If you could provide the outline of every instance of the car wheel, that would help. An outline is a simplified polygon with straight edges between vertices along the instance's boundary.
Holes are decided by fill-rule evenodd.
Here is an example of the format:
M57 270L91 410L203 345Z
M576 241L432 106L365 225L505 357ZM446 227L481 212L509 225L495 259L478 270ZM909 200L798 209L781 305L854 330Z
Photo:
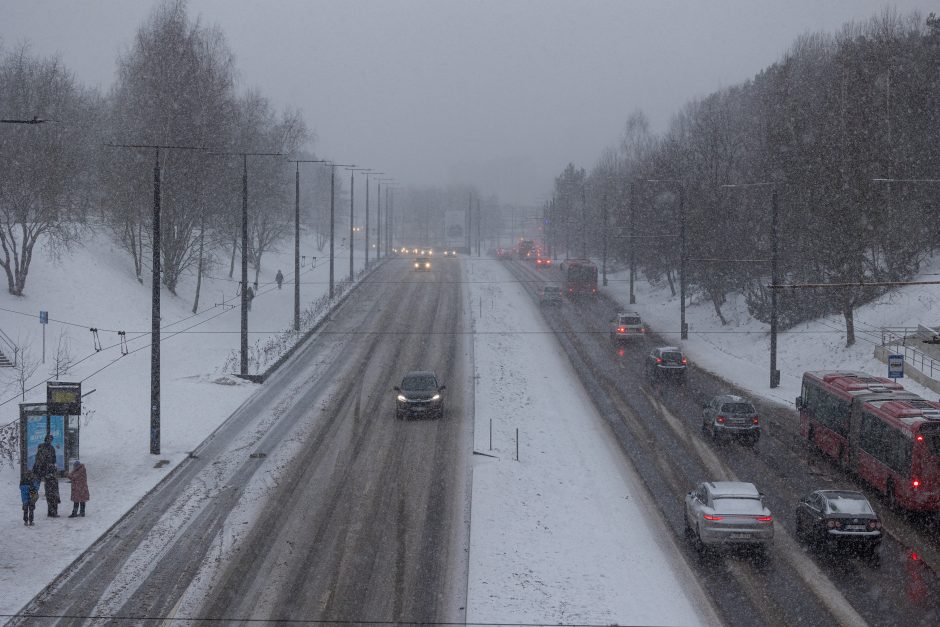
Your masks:
M403 413L400 409L396 409L396 419L401 420L404 418Z
M704 555L708 552L708 548L702 539L700 529L697 524L695 531L694 542L696 549L700 554Z

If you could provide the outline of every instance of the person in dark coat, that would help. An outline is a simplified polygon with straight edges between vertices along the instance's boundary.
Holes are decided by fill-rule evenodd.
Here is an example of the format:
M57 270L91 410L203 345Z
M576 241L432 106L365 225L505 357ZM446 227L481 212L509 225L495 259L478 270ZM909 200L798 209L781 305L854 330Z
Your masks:
M254 291L251 286L248 286L246 291L247 297L247 310L250 311L252 302L254 297Z
M69 517L72 518L78 516L85 517L85 504L90 498L88 487L86 467L78 460L74 460L72 470L68 473L68 477L71 483L71 500L73 503L73 510Z
M34 523L34 515L35 505L38 500L38 494L40 483L35 477L31 471L27 470L21 474L20 486L21 501L22 503L24 526L32 526Z
M60 501L57 477L58 473L55 450L52 444L53 436L48 433L44 442L38 446L32 473L39 479L43 479L48 509L48 517L58 517L57 508Z
M284 276L281 271L282 270L278 270L275 279L278 289L281 289L284 278Z

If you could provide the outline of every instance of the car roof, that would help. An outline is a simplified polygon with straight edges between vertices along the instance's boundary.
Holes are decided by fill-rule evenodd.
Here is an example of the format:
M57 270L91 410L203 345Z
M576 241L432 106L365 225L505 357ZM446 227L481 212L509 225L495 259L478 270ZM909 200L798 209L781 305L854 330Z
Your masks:
M860 492L849 490L819 490L816 492L828 499L845 499L868 500L866 496Z
M749 399L740 396L729 394L724 394L722 395L718 395L713 399L722 402L741 402L752 403Z
M636 312L630 311L626 311L628 312L620 312L616 315L623 317L629 316L640 317L640 314Z
M734 496L748 498L755 498L761 496L756 487L752 483L733 481L714 481L705 483L713 496Z
M403 378L407 378L415 376L432 376L435 378L437 377L433 371L410 371L405 374Z

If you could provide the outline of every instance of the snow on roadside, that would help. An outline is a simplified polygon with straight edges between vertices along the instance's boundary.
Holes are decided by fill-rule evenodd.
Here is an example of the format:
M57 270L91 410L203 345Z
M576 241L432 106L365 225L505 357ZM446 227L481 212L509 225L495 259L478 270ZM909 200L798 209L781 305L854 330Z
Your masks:
M50 374L60 335L67 338L73 358L87 358L59 379L69 381L83 380L83 392L96 391L84 399L81 423L81 459L87 465L91 497L85 518L66 519L71 507L68 482L60 479L60 519L48 519L43 495L36 507L35 527L24 527L18 494L19 464L0 460L0 493L6 494L6 514L0 521L0 615L16 612L148 492L254 392L258 387L222 372L239 344L237 282L227 278L228 263L209 270L203 282L198 315L191 314L196 280L187 276L174 296L164 289L162 299L163 339L161 349L162 365L161 456L149 454L150 296L149 276L142 285L133 278L130 259L106 235L90 235L84 246L64 253L58 264L43 254L36 254L23 298L0 292L0 327L38 362L42 356L38 310L49 310L50 322L46 330L46 363L39 365L30 382L40 385L26 395L26 402L45 402L45 384L41 384ZM258 293L249 316L250 343L260 349L279 340L293 321L293 249L285 245L282 251L265 255ZM322 260L311 264L312 256L321 256L311 236L302 238L300 251L308 257L301 271L301 309L310 308L328 289L328 265ZM18 420L19 389L12 381L12 369L1 370L0 427ZM348 249L339 249L337 281L346 276ZM121 356L117 330L127 331L129 355ZM96 353L90 328L96 328L104 349ZM276 287L273 277L280 268L286 277L282 290ZM363 257L356 255L356 269L362 269ZM156 469L157 459L170 462Z
M639 496L643 488L604 421L598 414L532 300L498 261L472 258L468 260L471 306L475 320L474 347L476 376L474 449L483 455L474 455L467 621L473 623L699 624L693 590L697 587L656 513L645 510ZM516 462L516 428L519 434L519 458ZM488 439L492 420L492 451ZM535 330L545 333L516 333Z
M722 326L711 303L694 300L686 306L686 317L689 328L689 340L679 339L679 298L671 296L667 285L651 285L641 274L635 284L636 304L629 305L629 272L625 270L609 273L609 285L603 291L621 304L624 311L635 311L668 343L681 346L693 362L744 389L749 393L792 408L795 397L799 395L803 373L808 370L858 370L879 376L887 376L887 366L873 356L875 346L880 340L880 328L940 323L940 285L908 286L894 290L859 308L855 311L856 343L853 347L845 348L845 324L842 315L828 316L797 325L778 334L778 368L781 373L781 385L775 389L769 389L769 325L751 318L742 294L730 294L722 311L729 324ZM928 399L936 399L936 393L908 378L899 380L907 389ZM922 270L924 274L940 272L940 256Z

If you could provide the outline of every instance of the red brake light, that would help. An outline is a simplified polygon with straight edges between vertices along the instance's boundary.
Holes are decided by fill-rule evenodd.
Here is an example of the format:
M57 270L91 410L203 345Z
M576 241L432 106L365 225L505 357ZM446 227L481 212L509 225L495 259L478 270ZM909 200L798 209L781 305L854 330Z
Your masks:
M759 424L759 417L756 416L752 418L752 424L757 425Z
M912 488L916 489L920 487L921 483L918 479L914 478L916 479L912 479L911 484Z
M617 328L618 333L624 333L626 332L626 328L621 326Z
M870 520L868 524L868 528L872 530L877 529L879 529L881 526L880 522L876 520Z
M772 516L757 516L756 519L759 522L772 522L773 520Z
M835 519L830 519L828 520L827 521L827 527L831 529L833 528L837 528L837 529L842 527L842 523L839 520Z
M717 416L716 417L716 422L718 422L720 424L724 424L726 420L724 416L719 416L721 415Z
M915 438L917 442L922 442L924 441L924 437L922 434L918 434Z
M916 561L918 561L920 558L919 554L916 552L911 552L910 556L911 560Z
M703 517L705 520L714 521L719 521L723 519L723 517L721 516L712 515L704 514Z
M687 358L683 357L681 361L682 364L685 365L687 364Z
M657 364L662 363L662 361L663 361L661 357L658 357L657 356L656 361Z

